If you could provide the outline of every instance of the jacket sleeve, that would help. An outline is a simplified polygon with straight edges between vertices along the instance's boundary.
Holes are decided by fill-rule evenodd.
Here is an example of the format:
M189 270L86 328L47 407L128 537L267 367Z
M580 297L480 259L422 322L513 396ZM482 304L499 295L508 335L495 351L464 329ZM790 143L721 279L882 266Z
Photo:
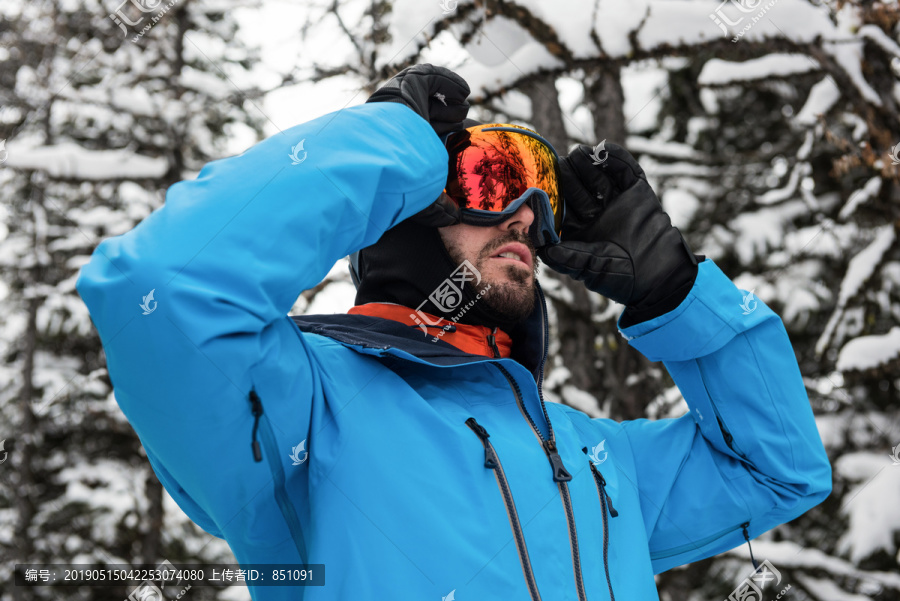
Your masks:
M690 413L678 419L638 420L623 424L633 454L640 502L655 573L731 549L744 541L743 527L746 523L751 538L800 515L823 500L831 491L831 469L818 433L793 350L780 318L759 300L744 295L709 259L700 264L697 280L687 298L673 312L621 330L630 343L652 361L663 361L690 407Z
M299 445L309 433L312 396L318 378L315 361L296 326L286 315L302 290L315 286L339 258L377 241L383 232L437 199L446 181L448 155L426 121L398 103L372 103L339 111L272 136L237 156L207 164L196 179L171 186L164 205L126 234L102 241L82 270L76 286L101 337L116 400L138 434L160 479L188 516L214 535L258 542L284 539L285 528L270 516L280 514L274 495L261 493L272 488L274 471L255 461L250 439L257 434L248 392L255 389L264 410L258 429L274 431L277 439ZM261 446L267 461L287 461L292 449Z

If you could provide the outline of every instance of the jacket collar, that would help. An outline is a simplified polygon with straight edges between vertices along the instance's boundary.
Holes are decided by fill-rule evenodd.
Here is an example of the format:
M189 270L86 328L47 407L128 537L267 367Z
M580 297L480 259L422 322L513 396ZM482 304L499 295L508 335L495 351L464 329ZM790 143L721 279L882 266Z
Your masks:
M418 318L413 310L405 306L389 303L368 303L352 307L347 313L355 315L365 315L387 319L419 328L425 337L434 342L441 340L467 353L492 358L507 358L511 355L512 339L507 333L497 328L492 329L484 326L457 323L429 314L424 314L425 319Z
M448 366L488 360L485 356L464 351L440 338L435 342L432 336L425 337L418 325L407 325L398 321L370 315L348 313L328 315L295 315L289 316L301 331L324 336L368 354L383 356L388 354L442 366ZM512 341L509 357L519 363L531 372L536 382L540 382L543 374L543 368L549 344L548 318L545 298L540 285L535 286L535 308L532 314L508 333Z

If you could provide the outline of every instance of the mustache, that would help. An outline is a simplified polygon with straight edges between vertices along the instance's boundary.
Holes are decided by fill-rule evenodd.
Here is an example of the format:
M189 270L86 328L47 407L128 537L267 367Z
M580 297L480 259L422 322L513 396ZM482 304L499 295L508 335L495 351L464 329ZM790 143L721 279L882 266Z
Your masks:
M527 247L532 259L532 264L536 266L536 260L537 256L535 247L530 237L526 234L521 233L517 230L510 230L507 234L496 239L485 245L479 254L479 260L489 258L498 250L505 245L514 242L523 244Z

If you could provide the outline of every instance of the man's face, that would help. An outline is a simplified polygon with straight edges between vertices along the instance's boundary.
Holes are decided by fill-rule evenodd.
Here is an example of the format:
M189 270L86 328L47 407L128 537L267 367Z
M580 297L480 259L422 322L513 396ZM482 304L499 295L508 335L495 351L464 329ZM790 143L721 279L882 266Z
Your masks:
M528 235L528 230L534 220L534 213L527 204L523 204L515 214L499 225L487 227L460 224L437 229L452 259L458 264L468 259L482 275L481 288L491 285L481 300L495 310L504 314L515 321L521 321L533 311L537 260L535 248Z

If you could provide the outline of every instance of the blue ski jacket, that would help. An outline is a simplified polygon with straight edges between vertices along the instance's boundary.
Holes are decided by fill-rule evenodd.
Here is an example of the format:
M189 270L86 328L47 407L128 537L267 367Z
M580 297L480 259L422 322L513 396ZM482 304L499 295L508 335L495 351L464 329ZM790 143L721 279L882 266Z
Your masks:
M831 492L830 468L782 320L760 301L754 307L710 259L701 263L694 287L676 310L620 331L648 359L663 362L691 409L680 419L617 421L594 418L565 405L544 401L540 389L549 342L544 299L516 339L512 358L488 359L424 337L419 328L365 315L287 316L300 292L316 286L339 259L378 240L384 231L428 206L441 192L447 176L447 152L426 122L400 103L372 103L339 111L271 136L240 155L207 164L196 179L171 186L165 204L128 233L102 241L76 283L99 332L117 401L142 441L155 473L182 510L208 533L226 539L240 564L325 564L325 586L250 586L257 601L403 599L656 600L653 574L727 550L807 511Z

